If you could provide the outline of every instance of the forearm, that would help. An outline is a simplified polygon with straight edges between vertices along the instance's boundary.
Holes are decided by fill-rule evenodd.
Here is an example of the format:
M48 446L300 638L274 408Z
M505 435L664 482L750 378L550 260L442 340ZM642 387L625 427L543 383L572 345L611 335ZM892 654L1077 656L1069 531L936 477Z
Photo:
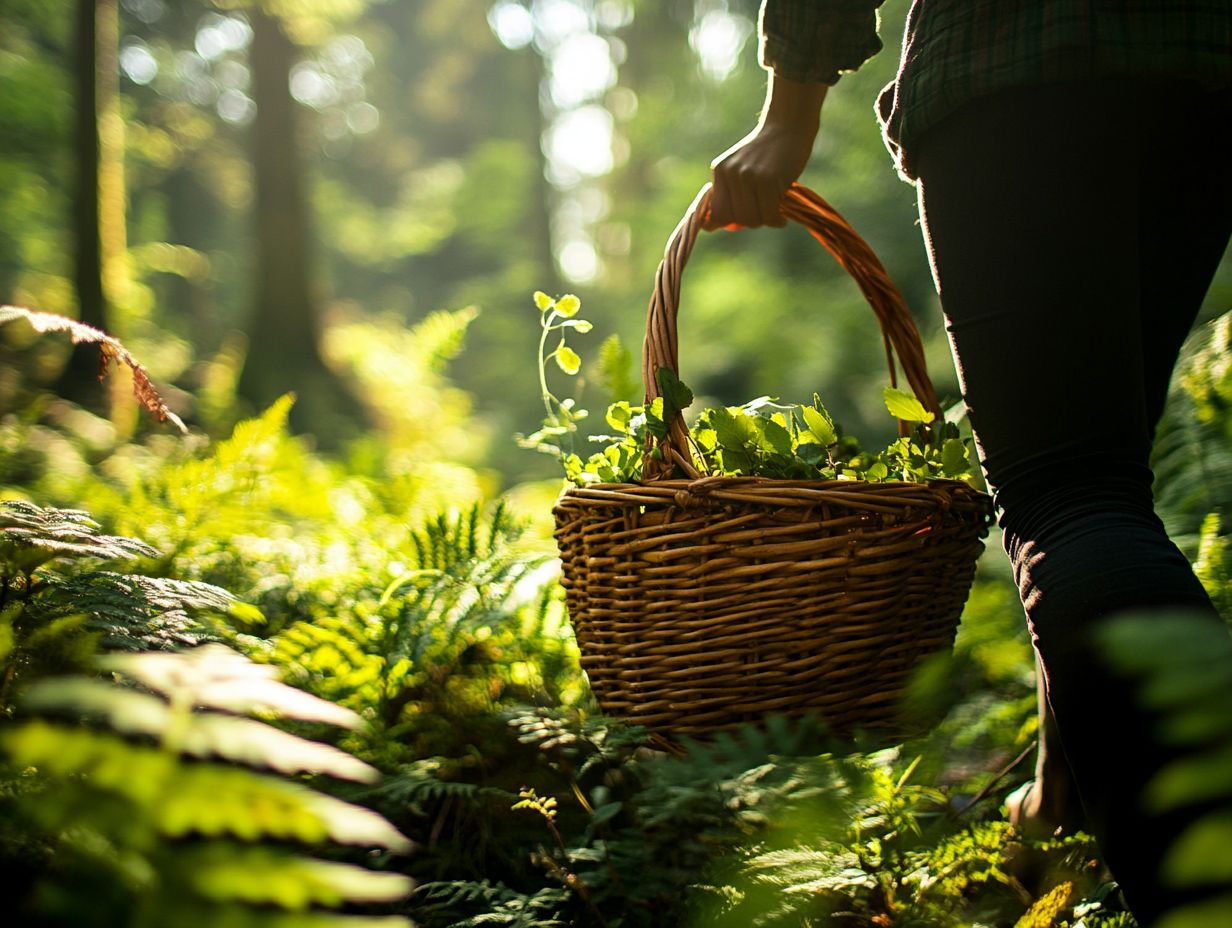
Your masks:
M780 209L781 197L806 167L820 126L820 111L830 85L838 80L840 72L853 70L879 49L876 10L882 0L765 0L761 13L761 60L768 73L766 101L756 128L711 163L714 184L706 228L784 224Z
M819 82L793 80L771 71L768 75L766 98L761 117L761 124L788 127L802 134L807 133L814 138L819 126L821 108L829 86Z

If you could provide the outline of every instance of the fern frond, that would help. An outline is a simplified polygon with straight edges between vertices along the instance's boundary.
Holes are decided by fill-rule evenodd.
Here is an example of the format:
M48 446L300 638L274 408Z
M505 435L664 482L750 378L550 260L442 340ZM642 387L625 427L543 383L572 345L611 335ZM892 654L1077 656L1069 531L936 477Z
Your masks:
M285 774L320 773L357 782L374 782L379 776L375 769L335 747L301 738L258 721L215 713L193 713L177 720L175 709L161 698L86 678L77 677L42 681L31 686L22 703L28 710L65 712L106 723L109 728L127 735L146 735L160 741L173 737L174 747L184 754L199 758L220 758L255 767L269 768Z
M0 504L0 571L7 577L30 572L54 558L96 558L104 560L127 560L158 557L159 551L138 539L102 534L98 523L80 510L46 508L21 500L2 500Z
M380 644L382 634L371 629L359 615L331 616L312 622L299 622L287 629L276 639L271 660L274 665L287 668L291 678L301 685L311 685L314 691L335 702L359 709L379 703L388 686L397 685L400 681L392 669Z
M272 905L285 910L303 912L316 905L336 907L346 901L363 904L393 902L404 898L413 887L410 879L400 874L375 872L348 864L305 858L285 849L240 844L226 841L217 841L177 850L177 867L187 874L190 888L206 899L216 902L240 902L251 905Z
M377 786L364 794L382 807L421 807L449 800L477 808L489 799L508 805L517 799L517 794L513 791L452 778L456 774L450 769L456 766L441 759L432 758L418 760L404 767L398 772L387 777Z
M1228 359L1232 351L1232 311L1197 332L1186 346L1170 393L1165 415L1159 427L1152 456L1157 508L1170 534L1191 560L1196 558L1202 521L1210 512L1218 513L1227 531L1232 531L1232 427L1232 363Z
M506 928L565 928L570 923L560 920L561 910L569 901L567 891L553 887L545 887L532 894L519 893L502 884L485 881L444 881L421 884L416 895L416 901L433 914L451 918L450 928L478 928L482 926L502 926Z
M119 340L93 327L60 315L32 311L28 309L8 305L0 307L0 325L23 319L38 333L67 332L73 344L87 343L99 345L100 352L99 381L106 377L111 362L128 367L133 374L133 393L142 406L162 421L171 421L183 434L188 431L181 419L168 408L155 388L146 370Z
M633 374L634 362L632 353L622 342L618 335L614 334L604 340L600 346L597 356L597 368L599 379L605 390L609 403L634 400L641 388L640 382L636 381Z
M0 745L13 763L38 769L42 775L66 782L83 776L91 792L127 801L142 814L142 824L164 838L229 835L242 840L276 839L316 845L326 841L407 852L411 844L381 816L290 781L240 768L183 761L172 751L133 744L113 734L34 720L0 733Z
M840 846L820 847L796 846L754 855L745 862L745 869L753 880L787 893L811 893L849 890L856 887L871 887L874 878L859 866L859 860L855 853Z
M513 611L511 600L519 583L538 563L514 552L511 546L521 533L521 527L512 520L503 506L499 506L487 523L486 539L481 537L481 511L477 504L459 515L438 514L408 533L413 553L413 568L387 590L381 602L390 604L398 616L389 656L391 660L407 659L420 668L430 663L447 664L476 632L508 620Z
M794 719L782 715L766 717L763 725L747 724L719 733L707 742L686 740L684 744L693 764L705 764L729 776L754 768L778 758L815 757L825 754L840 757L852 752L854 743L830 735L813 715Z
M205 583L100 571L65 577L48 574L30 608L32 613L43 621L64 615L82 613L88 614L86 627L101 634L104 648L123 650L166 650L203 643L216 636L195 614L200 612L227 613L237 604L233 596L221 588Z
M280 682L277 668L256 663L222 645L212 644L189 651L172 654L152 653L108 656L100 662L103 668L121 673L167 697L172 703L225 711L238 714L273 714L299 721L318 722L353 729L363 724L356 713Z

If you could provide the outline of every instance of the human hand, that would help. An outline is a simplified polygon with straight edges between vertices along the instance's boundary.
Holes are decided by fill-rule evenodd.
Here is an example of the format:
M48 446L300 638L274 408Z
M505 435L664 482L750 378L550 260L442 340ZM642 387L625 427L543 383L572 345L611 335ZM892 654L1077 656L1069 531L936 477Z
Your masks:
M819 125L819 113L828 85L790 81L771 74L768 85L766 106L757 128L711 162L713 186L709 214L702 226L708 230L737 227L782 226L786 223L779 210L780 201L790 185L800 176L808 162Z

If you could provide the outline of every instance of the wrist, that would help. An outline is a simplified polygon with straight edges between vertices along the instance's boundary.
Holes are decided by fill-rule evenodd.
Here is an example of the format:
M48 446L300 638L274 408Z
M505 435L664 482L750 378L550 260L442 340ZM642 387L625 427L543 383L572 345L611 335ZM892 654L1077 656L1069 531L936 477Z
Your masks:
M761 124L795 131L816 133L820 119L820 110L830 86L822 83L798 81L786 78L771 71L768 76L766 100L761 117Z

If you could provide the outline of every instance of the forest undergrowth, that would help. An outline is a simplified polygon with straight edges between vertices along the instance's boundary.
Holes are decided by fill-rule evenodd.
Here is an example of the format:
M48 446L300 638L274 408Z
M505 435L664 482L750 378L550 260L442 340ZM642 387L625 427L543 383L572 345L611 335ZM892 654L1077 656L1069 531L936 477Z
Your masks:
M932 701L943 721L923 739L878 750L829 739L807 720L776 719L675 750L598 712L581 671L556 576L542 487L493 495L490 477L430 442L431 434L466 434L465 410L429 405L393 439L370 436L327 458L287 430L288 396L216 443L147 426L135 439L121 440L106 419L31 387L0 422L0 863L15 926L518 926L851 926L1123 928L1133 924L1087 835L1028 840L1005 821L1002 799L1029 775L1036 723L1032 655L999 539L990 538L951 658L921 678L914 698ZM1225 315L1194 338L1180 370L1156 452L1157 496L1167 524L1226 616L1232 608L1232 315ZM1184 642L1138 627L1123 637L1127 668L1142 649L1177 651L1167 678L1151 681L1182 723L1211 695L1194 684ZM469 316L445 313L420 332L411 385L425 395L450 390L443 364L459 349ZM1179 881L1225 880L1200 850L1229 836L1227 822L1213 822L1176 856ZM1232 762L1216 755L1172 788L1179 803L1231 789ZM1210 910L1179 915L1168 928L1215 924ZM1232 725L1211 709L1203 738Z

